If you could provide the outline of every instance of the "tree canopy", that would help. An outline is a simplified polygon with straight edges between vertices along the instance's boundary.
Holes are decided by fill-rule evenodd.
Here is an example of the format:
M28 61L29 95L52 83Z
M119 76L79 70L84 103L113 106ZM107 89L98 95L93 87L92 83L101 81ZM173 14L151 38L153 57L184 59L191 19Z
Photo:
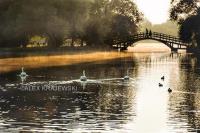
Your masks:
M192 43L194 47L199 47L200 49L200 2L197 0L172 0L172 8L170 14L171 19L176 21L179 23L180 27L179 32L180 38L184 41L188 43Z
M71 47L73 45L75 39L80 39L85 42L89 45L96 45L109 44L114 38L132 34L137 31L137 27L142 15L138 10L135 4L130 0L27 0L1 0L0 3L0 47L13 47L26 46L31 37L36 35L44 37L47 39L49 47L57 47L61 46L66 38L72 39Z
M199 0L172 0L171 3L171 8L172 6L170 13L170 18L173 20L178 21L179 24L181 24L184 20L193 15L196 15L198 11L199 5Z

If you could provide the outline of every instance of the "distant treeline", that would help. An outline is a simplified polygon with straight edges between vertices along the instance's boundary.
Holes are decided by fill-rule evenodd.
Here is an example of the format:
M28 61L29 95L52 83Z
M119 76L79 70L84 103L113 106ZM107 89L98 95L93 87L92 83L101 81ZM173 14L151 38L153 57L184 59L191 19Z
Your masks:
M84 41L88 46L107 45L112 45L114 39L124 39L128 36L137 32L138 28L138 24L142 18L140 13L135 5L132 0L0 0L0 47L19 47L21 46L26 47L30 40L34 36L40 36L46 38L48 47L60 47L66 39L71 39L71 46L74 46L74 42L76 39L80 39L82 45Z
M178 36L178 24L176 22L170 21L168 20L167 22L159 24L153 24L147 20L145 18L144 20L141 24L141 31L145 31L145 29L148 29L154 31L152 32L157 32L166 34L174 36Z
M177 21L180 26L179 33L179 37L180 35L181 39L188 43L192 43L193 46L196 47L200 48L200 1L198 0L172 0L171 4L172 6L170 14L171 19Z

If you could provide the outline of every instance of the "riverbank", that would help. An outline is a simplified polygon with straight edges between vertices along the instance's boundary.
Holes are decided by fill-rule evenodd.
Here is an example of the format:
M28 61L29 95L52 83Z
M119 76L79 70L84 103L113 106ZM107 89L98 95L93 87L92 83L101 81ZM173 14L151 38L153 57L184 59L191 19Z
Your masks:
M110 51L116 51L112 49L107 47L102 48L86 47L69 47L51 48L45 47L43 48L13 48L15 49L8 48L0 49L0 58L12 58L23 57L38 56L42 56L59 55L63 55L67 54L72 55L70 54L85 53L91 53L95 51L101 52Z
M82 63L88 63L97 61L110 60L119 58L130 57L132 56L132 53L120 52L99 52L101 51L96 52L92 51L94 52L88 52L72 53L66 54L66 53L62 55L44 55L30 56L24 57L4 58L0 59L0 73L4 73L14 71L20 70L22 66L23 67L27 70L28 69L36 68L47 67L61 66L77 64Z
M200 49L189 49L188 51L189 53L193 53L196 57L200 58Z

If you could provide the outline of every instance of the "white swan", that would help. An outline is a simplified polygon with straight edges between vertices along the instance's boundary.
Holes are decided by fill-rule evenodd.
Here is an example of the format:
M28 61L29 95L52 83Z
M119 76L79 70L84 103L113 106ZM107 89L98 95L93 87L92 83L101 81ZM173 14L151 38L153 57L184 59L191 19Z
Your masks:
M27 77L29 75L25 73L27 72L25 72L23 67L22 66L22 70L19 76L23 78L23 77Z
M83 74L80 78L81 81L87 81L87 77L85 75L85 70L83 70Z
M124 76L123 80L127 81L128 80L131 78L128 76L129 74L127 69L127 74L128 75Z

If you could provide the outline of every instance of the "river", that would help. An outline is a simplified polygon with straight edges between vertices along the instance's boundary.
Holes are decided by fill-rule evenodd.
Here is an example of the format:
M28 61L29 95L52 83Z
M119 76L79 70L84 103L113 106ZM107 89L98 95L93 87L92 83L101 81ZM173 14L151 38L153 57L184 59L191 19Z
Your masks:
M0 59L1 66L0 83L0 131L3 132L93 132L115 132L124 133L128 132L143 133L187 133L200 132L200 60L191 54L177 53L135 53L129 52L127 53L113 52L112 56L104 53L105 56L95 57L95 60L81 57L73 59L74 63L68 63L63 56L55 59L50 59L53 57L47 57L46 62L42 59L43 64L41 64L41 58L28 58L28 63L23 64L25 67L25 72L29 75L26 80L22 82L19 76L21 64L20 62L25 60L20 58L4 59ZM84 69L88 79L85 83L78 80L82 73ZM130 80L124 80L123 77L128 74ZM168 88L172 88L172 93L168 93ZM160 80L163 75L165 80ZM160 82L163 86L159 87ZM18 62L17 64L12 62Z

